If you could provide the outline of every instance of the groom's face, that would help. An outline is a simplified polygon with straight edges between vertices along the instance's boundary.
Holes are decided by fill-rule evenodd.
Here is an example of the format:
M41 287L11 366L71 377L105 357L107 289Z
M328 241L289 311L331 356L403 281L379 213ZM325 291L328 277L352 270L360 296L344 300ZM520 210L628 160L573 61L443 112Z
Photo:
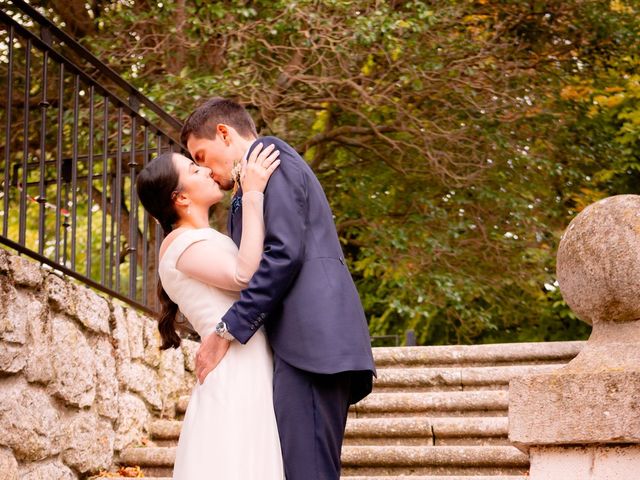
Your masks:
M222 190L231 190L234 185L231 173L234 162L234 149L227 144L217 134L215 139L199 138L192 135L188 138L187 147L191 156L196 163L208 167L212 172L212 177Z

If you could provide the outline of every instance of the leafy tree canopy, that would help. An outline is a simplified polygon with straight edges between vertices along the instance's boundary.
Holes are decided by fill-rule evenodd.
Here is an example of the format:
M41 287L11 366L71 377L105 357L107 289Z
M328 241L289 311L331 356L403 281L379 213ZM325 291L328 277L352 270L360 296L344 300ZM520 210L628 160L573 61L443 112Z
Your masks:
M573 339L586 337L589 328L577 320L562 301L555 278L555 254L560 234L573 216L586 205L610 194L637 193L640 176L640 6L635 1L467 0L424 1L298 0L154 1L56 0L42 2L43 9L105 61L176 117L183 118L203 99L215 95L234 97L249 106L262 134L276 134L299 149L322 181L336 217L336 223L374 335L399 334L414 328L420 344Z

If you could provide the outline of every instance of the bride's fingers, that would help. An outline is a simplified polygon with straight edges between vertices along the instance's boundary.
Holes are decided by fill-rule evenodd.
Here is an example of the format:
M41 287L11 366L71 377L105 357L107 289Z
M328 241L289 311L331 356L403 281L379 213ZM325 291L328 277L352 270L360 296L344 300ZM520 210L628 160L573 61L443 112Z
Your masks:
M244 156L241 162L240 177L240 179L244 178L245 173L246 175L246 170L248 162L248 159L245 157Z
M277 159L269 165L266 169L266 173L270 176L280 164L281 163L280 159Z
M275 144L270 144L262 150L258 156L257 155L256 162L257 164L261 165L263 164L265 159L268 158L275 148Z
M279 158L280 152L279 150L276 150L273 152L262 161L262 167L266 169L267 168L275 161Z
M248 158L248 162L253 163L255 163L259 155L262 150L264 145L262 143L258 143L254 149L253 149Z

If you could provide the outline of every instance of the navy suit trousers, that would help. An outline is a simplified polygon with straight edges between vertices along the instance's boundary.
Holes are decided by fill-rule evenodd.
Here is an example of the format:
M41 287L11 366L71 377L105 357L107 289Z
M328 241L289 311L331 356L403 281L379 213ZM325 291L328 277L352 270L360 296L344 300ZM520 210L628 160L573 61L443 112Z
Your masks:
M274 405L283 455L286 480L340 480L340 457L351 393L353 372L346 372L334 374L318 374L304 371L291 366L274 354L275 369L274 374Z

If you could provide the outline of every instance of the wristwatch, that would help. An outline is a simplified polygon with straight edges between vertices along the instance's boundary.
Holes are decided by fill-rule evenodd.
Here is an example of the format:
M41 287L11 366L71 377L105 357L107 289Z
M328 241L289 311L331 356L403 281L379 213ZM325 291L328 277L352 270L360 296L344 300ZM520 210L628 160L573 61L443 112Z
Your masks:
M235 338L228 330L227 324L223 321L221 321L216 324L215 331L215 333L222 338L226 340L231 341L235 340Z

